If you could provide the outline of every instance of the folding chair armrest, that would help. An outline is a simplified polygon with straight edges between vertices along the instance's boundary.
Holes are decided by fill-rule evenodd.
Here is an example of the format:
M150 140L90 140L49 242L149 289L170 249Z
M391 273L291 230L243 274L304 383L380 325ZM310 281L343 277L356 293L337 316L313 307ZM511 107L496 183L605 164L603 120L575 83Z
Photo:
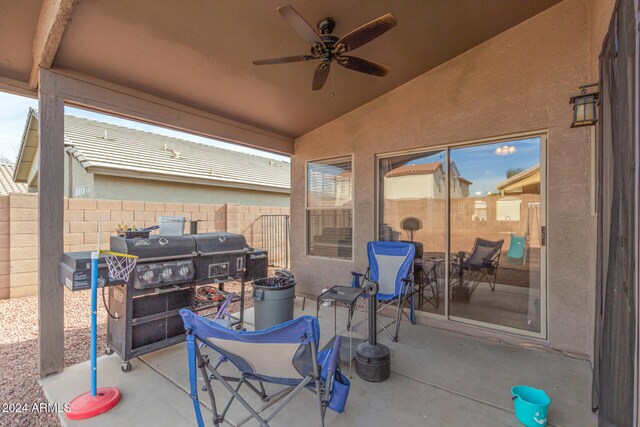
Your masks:
M341 336L337 335L334 342L330 356L325 360L324 365L326 365L328 374L336 371L338 362L340 355L341 340Z
M351 286L354 287L362 287L362 285L365 279L365 274L354 271L351 271L352 278L351 282Z

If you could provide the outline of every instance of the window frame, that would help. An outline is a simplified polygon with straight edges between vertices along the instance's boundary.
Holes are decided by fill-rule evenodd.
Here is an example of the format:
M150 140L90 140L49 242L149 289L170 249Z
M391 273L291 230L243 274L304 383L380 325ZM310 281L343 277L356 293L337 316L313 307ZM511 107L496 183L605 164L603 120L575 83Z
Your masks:
M348 154L310 159L305 161L304 176L305 176L304 207L304 236L305 256L311 258L340 261L353 262L354 256L355 228L354 229L355 219L354 199L355 197L355 157L353 153ZM349 258L341 257L330 257L319 255L310 254L310 247L309 234L310 230L309 223L309 210L351 210L351 224L350 224L352 236L351 251ZM329 164L334 161L347 160L347 158L351 165L352 180L351 185L351 197L349 206L309 206L308 190L309 178L309 164L324 162Z

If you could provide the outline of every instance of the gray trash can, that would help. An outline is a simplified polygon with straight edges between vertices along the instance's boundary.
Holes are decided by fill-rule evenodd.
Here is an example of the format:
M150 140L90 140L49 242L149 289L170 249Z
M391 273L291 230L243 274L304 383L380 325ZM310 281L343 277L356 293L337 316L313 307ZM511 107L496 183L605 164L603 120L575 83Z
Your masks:
M296 282L291 278L286 279L279 277L271 277L267 278L255 280L253 284L253 295L255 322L255 330L262 330L293 319L294 313L295 286Z

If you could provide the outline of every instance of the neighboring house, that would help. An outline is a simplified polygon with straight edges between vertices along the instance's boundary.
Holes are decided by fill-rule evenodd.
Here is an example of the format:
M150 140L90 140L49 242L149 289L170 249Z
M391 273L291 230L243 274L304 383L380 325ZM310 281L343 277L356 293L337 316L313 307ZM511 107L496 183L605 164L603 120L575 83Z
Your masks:
M4 163L0 163L0 195L6 195L12 193L24 193L28 192L26 184L20 183L16 183L13 178L15 168L12 164Z
M496 188L502 195L517 194L517 195L524 194L540 194L541 171L540 164L537 164L528 169L518 173L499 183Z
M442 162L426 163L400 166L386 173L384 177L385 199L390 200L415 199L440 199L445 197L446 189L446 174L444 170ZM469 188L472 182L462 177L453 163L451 169L451 198L468 197L469 193Z
M520 221L521 213L522 195L528 194L531 195L540 195L541 171L540 164L537 164L528 169L518 173L499 183L496 188L503 197L496 202L496 219L499 221ZM540 203L538 198L538 201L528 203Z
M290 167L289 163L166 136L73 116L65 115L65 195L70 198L81 198L193 203L235 203L268 206L289 206L290 180ZM37 192L39 148L37 111L30 110L27 120L14 177L16 182L26 184L30 192Z

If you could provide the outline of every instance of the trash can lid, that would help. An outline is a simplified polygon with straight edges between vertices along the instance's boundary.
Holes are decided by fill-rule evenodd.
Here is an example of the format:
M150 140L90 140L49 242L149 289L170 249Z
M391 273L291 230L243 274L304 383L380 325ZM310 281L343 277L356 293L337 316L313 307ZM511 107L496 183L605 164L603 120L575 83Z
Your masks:
M253 284L254 288L270 290L284 290L292 288L296 285L296 281L292 279L285 279L277 277L268 277L254 280Z

